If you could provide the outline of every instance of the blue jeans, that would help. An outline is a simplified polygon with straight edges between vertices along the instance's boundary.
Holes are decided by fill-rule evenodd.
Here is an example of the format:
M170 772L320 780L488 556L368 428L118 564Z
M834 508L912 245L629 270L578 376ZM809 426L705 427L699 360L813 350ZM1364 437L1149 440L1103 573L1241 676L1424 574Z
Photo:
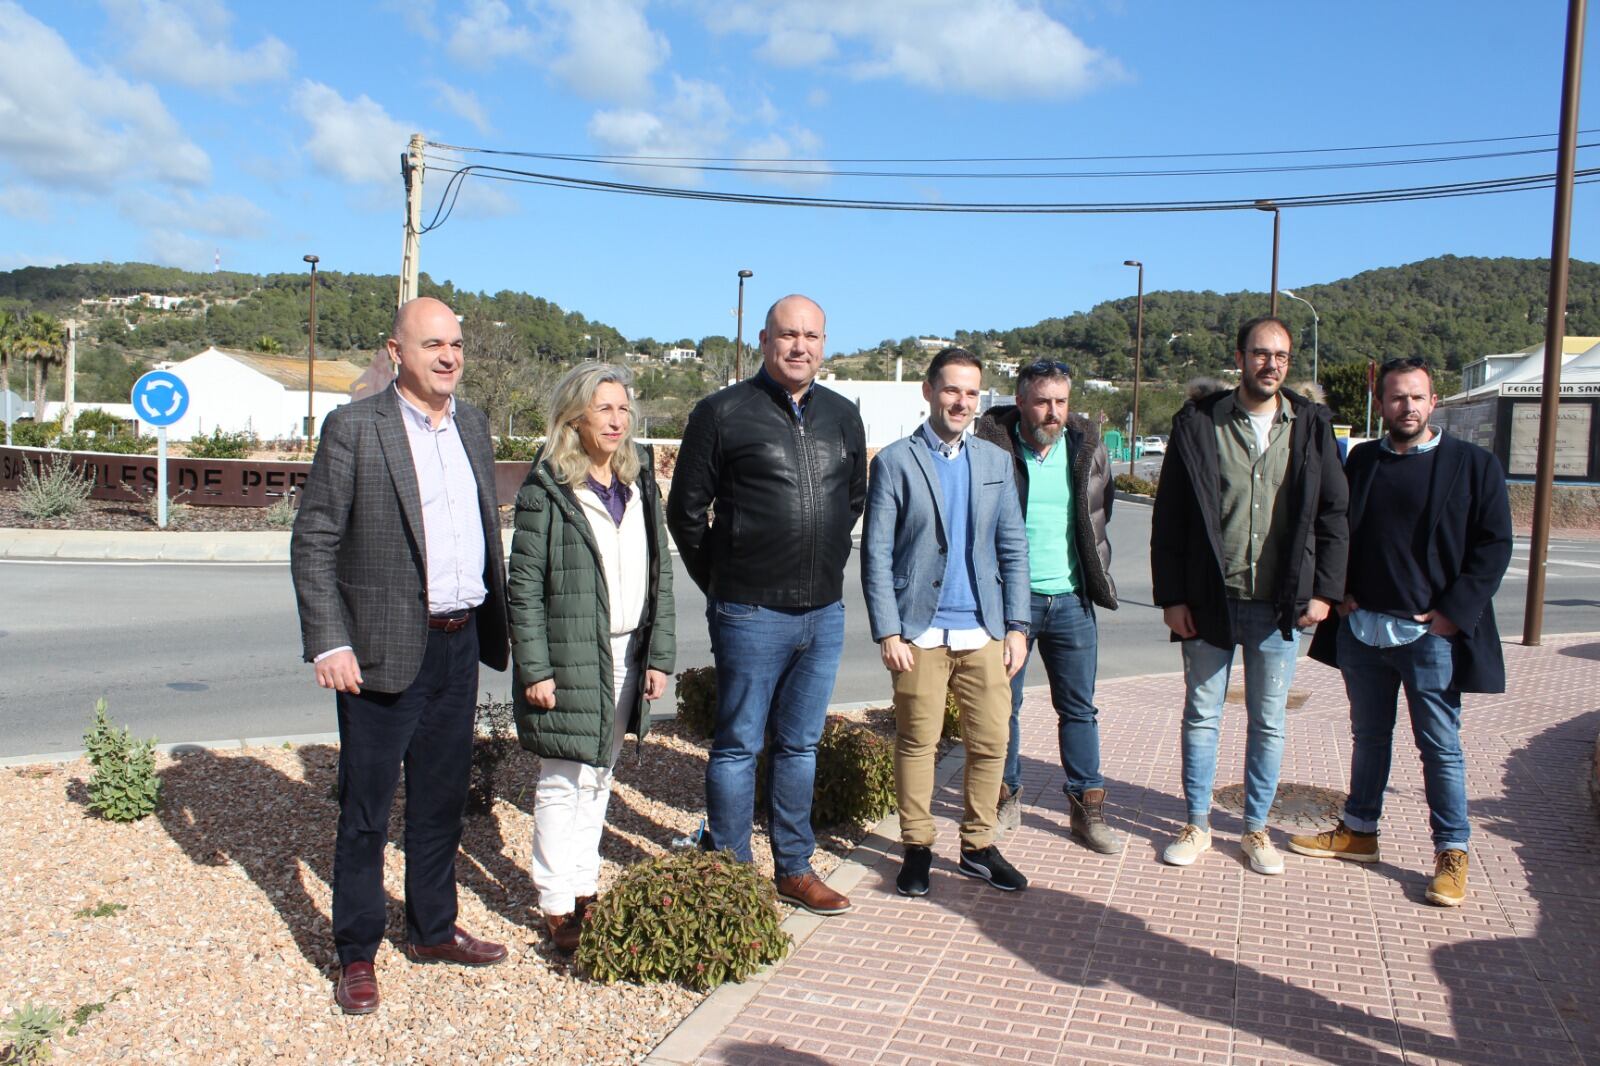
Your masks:
M1182 723L1183 784L1190 824L1208 827L1216 765L1221 717L1236 646L1243 649L1247 718L1244 821L1247 833L1264 830L1276 794L1282 756L1287 699L1299 650L1298 636L1285 640L1278 626L1278 608L1272 603L1229 599L1233 644L1223 649L1198 638L1182 641L1186 694Z
M1058 741L1061 761L1066 774L1065 791L1081 798L1084 790L1103 787L1096 707L1094 703L1098 642L1096 618L1092 604L1075 593L1052 595L1031 593L1029 653L1036 644L1048 678L1052 702L1058 717ZM1020 716L1027 661L1011 681L1012 702L1009 739L1003 781L1013 794L1021 785Z
M1350 792L1342 819L1348 827L1361 832L1377 832L1390 770L1399 689L1405 688L1414 740L1420 752L1433 841L1436 851L1452 848L1466 849L1470 837L1463 755L1460 740L1461 692L1449 687L1454 675L1450 640L1428 633L1411 643L1391 648L1374 648L1355 638L1346 621L1339 628L1337 654L1350 705L1353 742Z
M708 625L717 674L717 716L706 776L707 832L702 847L730 850L741 861L750 862L757 755L769 747L769 829L776 876L781 877L810 873L815 841L810 822L817 750L844 643L844 607L842 601L815 608L783 609L708 599Z

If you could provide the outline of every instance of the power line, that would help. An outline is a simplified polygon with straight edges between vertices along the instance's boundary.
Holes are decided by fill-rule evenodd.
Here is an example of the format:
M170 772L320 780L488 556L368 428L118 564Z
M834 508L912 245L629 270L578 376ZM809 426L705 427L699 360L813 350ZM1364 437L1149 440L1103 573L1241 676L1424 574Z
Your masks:
M450 151L572 162L626 163L632 161L725 164L747 163L888 164L1022 163L1029 162L1096 162L1169 159L1238 158L1264 156L1330 154L1491 144L1554 138L1556 134L1527 134L1505 136L1342 147L1167 153L1111 154L1068 156L844 158L819 158L798 161L790 158L750 158L695 156L613 155L582 153L549 153L454 145L429 141L427 146ZM1596 134L1600 129L1583 129L1578 135Z
M617 194L733 204L878 211L985 214L1128 214L1256 210L1260 198L1156 201L1078 202L1014 202L886 200L717 191L656 186L472 164L454 171L428 230L443 224L452 212L466 176L472 173L495 180ZM1515 177L1349 192L1273 197L1270 203L1281 209L1421 201L1552 188L1556 177L1551 173ZM1580 185L1600 180L1600 167L1577 171Z

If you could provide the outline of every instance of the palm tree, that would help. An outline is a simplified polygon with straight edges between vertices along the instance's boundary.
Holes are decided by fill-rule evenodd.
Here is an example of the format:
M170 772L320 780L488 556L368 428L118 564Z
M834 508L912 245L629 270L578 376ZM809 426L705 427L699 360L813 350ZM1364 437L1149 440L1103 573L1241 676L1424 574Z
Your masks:
M35 421L43 421L45 398L44 388L49 366L63 359L65 348L65 329L60 321L47 313L33 312L22 323L22 348L33 358L33 401L35 405Z
M21 314L0 313L0 396L10 392L10 370L13 356L21 354ZM11 444L11 425L7 421L4 432L7 445Z

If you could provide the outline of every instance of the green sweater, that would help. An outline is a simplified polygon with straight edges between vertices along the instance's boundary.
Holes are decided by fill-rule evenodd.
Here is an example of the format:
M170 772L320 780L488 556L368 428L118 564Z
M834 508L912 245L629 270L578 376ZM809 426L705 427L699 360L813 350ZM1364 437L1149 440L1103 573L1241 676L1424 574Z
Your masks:
M617 724L642 739L649 727L648 704L641 692L631 707L614 707L609 605L606 579L589 524L570 487L557 483L547 463L535 463L517 497L507 593L512 640L514 710L520 745L544 757L567 759L597 766L608 766ZM634 487L640 493L648 531L650 573L643 628L641 667L672 673L675 656L672 568L659 493L648 450L641 448L641 473ZM556 707L547 710L529 704L524 693L528 685L553 677L556 683Z

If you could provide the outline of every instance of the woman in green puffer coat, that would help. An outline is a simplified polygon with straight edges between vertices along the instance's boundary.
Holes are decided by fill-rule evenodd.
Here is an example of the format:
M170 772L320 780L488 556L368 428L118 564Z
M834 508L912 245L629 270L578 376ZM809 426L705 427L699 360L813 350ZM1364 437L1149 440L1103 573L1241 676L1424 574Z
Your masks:
M616 763L627 733L643 739L649 724L648 702L662 696L675 656L672 572L660 498L649 451L633 442L628 371L612 365L588 361L569 370L554 390L549 420L550 436L517 496L508 588L514 671L513 693L519 741L542 758L534 815L532 874L549 937L562 953L575 951L585 910L595 900L600 863L599 846Z

